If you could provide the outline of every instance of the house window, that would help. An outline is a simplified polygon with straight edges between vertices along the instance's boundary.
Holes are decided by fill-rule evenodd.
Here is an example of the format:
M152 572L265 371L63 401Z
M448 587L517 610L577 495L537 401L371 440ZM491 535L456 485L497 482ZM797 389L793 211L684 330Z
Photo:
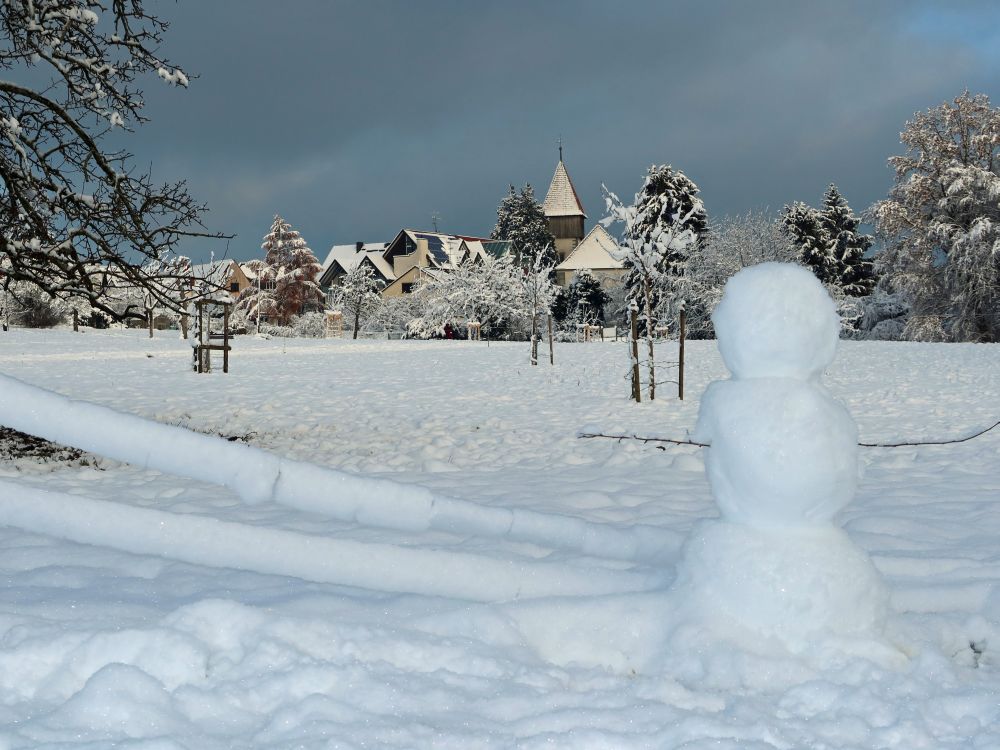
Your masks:
M402 286L402 293L407 294L412 293L414 283L402 283L401 288Z
M234 293L238 293L239 291L239 283L237 282L231 282L230 287L230 292Z

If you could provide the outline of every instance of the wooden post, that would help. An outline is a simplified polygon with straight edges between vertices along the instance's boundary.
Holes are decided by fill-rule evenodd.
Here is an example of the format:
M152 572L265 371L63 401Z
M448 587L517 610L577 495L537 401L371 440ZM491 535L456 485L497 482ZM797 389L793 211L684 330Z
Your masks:
M154 335L153 331L154 327L153 321L154 317L153 312L153 308L147 308L147 312L148 332L149 338L153 338Z
M634 308L630 310L631 316L631 343L632 365L632 397L637 403L641 402L639 367L638 346L638 310Z
M550 354L550 365L554 365L554 356L553 335L552 318L550 313L547 317L548 337L549 346Z
M199 344L198 349L198 373L205 373L205 364L204 359L206 350L203 347L205 339L204 316L204 308L200 301L198 304L198 340Z
M684 400L684 381L685 359L686 312L683 305L680 310L679 319L679 360L678 383L678 394L679 400Z
M224 304L224 318L223 341L224 346L223 353L223 372L228 375L229 353L229 330L230 304Z
M79 315L78 310L74 309L73 312L73 331L78 333L79 329Z

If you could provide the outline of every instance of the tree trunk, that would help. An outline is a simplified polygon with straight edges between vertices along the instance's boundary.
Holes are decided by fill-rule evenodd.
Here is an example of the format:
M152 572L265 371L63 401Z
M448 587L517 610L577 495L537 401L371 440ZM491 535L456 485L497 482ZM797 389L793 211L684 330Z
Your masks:
M537 366L538 362L538 342L539 338L538 333L538 325L537 314L533 314L532 321L531 344L531 353L530 360L532 366Z
M147 314L148 332L149 338L153 338L154 334L154 317L152 308L147 308Z

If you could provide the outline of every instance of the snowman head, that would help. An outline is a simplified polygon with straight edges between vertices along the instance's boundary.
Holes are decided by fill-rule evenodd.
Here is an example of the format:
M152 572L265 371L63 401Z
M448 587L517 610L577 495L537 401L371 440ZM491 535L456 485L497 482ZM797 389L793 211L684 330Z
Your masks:
M721 355L734 379L783 377L806 380L817 378L833 360L839 335L840 323L834 302L815 276L808 270L797 265L770 262L743 269L727 282L722 299L712 316Z

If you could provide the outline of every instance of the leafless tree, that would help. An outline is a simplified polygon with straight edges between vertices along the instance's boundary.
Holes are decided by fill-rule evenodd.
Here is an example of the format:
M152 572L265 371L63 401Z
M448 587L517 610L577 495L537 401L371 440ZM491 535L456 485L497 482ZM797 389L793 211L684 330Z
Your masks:
M54 297L83 299L114 318L143 316L142 304L121 309L106 300L108 287L143 289L158 306L178 311L176 265L169 262L179 242L188 236L222 237L205 231L200 219L205 208L190 196L183 182L156 184L149 173L134 168L129 152L108 148L106 136L113 128L131 129L144 122L142 93L135 85L140 75L153 74L169 84L187 86L189 77L157 52L168 24L144 9L142 0L5 0L0 6L0 27L6 39L0 50L0 65L9 79L0 81L0 260L6 260L5 272L12 280L32 282Z

